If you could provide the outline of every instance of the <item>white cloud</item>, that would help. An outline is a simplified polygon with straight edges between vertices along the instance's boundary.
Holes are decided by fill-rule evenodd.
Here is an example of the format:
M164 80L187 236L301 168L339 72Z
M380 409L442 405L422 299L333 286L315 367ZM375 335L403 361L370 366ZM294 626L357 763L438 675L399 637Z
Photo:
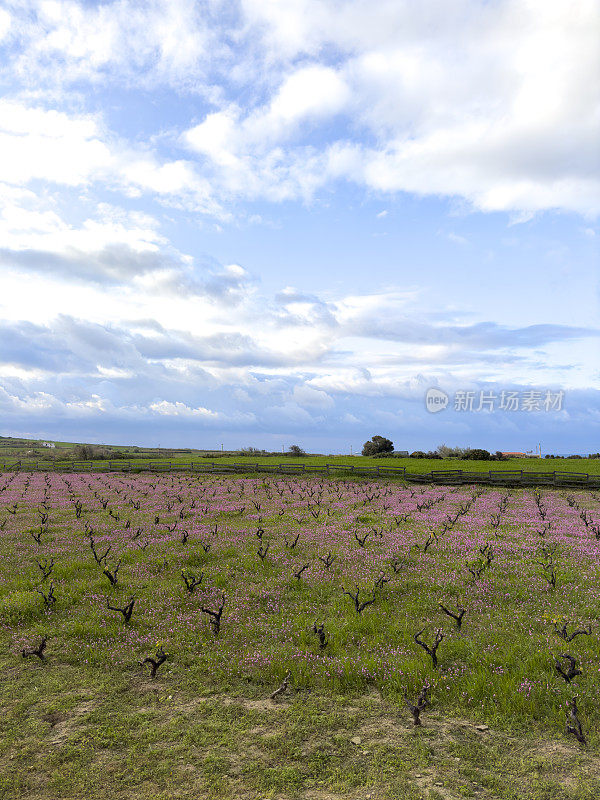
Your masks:
M184 136L186 142L214 165L214 178L224 190L242 198L262 196L278 200L276 186L286 185L279 197L303 197L338 179L348 180L382 192L408 192L465 198L477 210L529 213L554 208L592 215L600 211L597 143L600 132L597 91L600 23L597 3L587 0L574 8L556 0L510 0L488 5L469 0L457 4L384 2L374 7L359 0L342 4L302 0L285 4L244 2L246 14L258 27L268 48L271 83L278 80L275 64L279 64L279 83L266 103L245 109L231 105L210 114ZM287 59L317 54L329 45L339 53L335 68L316 62L290 70ZM343 112L345 125L323 130L326 144L314 150L311 137L315 125Z
M395 192L450 198L463 210L503 211L519 223L547 208L592 215L600 209L600 188L597 177L598 105L598 14L595 0L565 3L560 0L432 0L422 4L407 0L242 0L234 5L226 0L109 0L100 4L67 0L7 0L0 14L0 74L8 91L0 103L0 290L0 367L9 414L99 420L149 421L148 425L251 426L281 430L369 420L374 397L384 414L397 415L397 399L412 403L428 385L512 379L516 373L535 384L543 373L559 380L570 360L573 385L589 385L590 365L597 360L596 331L543 324L544 302L511 309L507 325L497 321L498 309L477 314L432 312L430 294L402 284L402 273L424 288L446 265L413 269L409 238L398 256L398 287L378 285L387 256L376 253L339 288L324 299L316 267L301 279L303 289L270 287L265 293L258 280L262 242L238 233L217 249L229 254L221 267L201 255L218 226L236 219L260 221L276 215L263 202L311 201L315 216L327 204L334 248L339 202L332 192L344 181L360 188L341 195L359 220L364 197L375 195L384 220ZM480 237L469 219L469 255L475 258ZM274 226L294 225L297 219L286 205ZM547 250L566 262L575 251L554 244ZM282 263L281 287L297 280ZM408 220L396 206L397 235ZM415 232L427 216L423 203L415 218ZM351 244L345 242L332 257L342 260ZM465 241L455 233L444 234L458 245ZM433 228L447 232L456 224L447 222ZM356 292L351 281L374 288ZM577 223L591 237L591 224ZM264 206L239 208L250 200Z
M119 0L95 6L69 0L22 0L9 4L13 19L14 37L21 49L13 67L24 82L31 80L69 83L83 80L99 82L111 79L121 83L151 86L163 83L188 86L202 77L210 58L223 48L211 33L209 9L203 4L188 0L151 0L143 4L128 0Z
M170 402L163 400L149 404L150 410L160 415L166 416L187 417L200 417L206 419L216 420L219 415L215 412L205 408L201 407L192 408L181 402Z
M325 419L321 416L313 417L308 411L293 401L289 401L280 406L270 406L264 409L263 417L270 424L295 427L293 426L311 427L323 423Z
M19 102L2 99L0 103L0 147L4 156L0 162L0 180L10 184L23 185L36 178L69 186L80 186L85 184L95 175L101 175L110 169L114 159L109 147L102 139L98 123L93 117L87 115L72 117L62 112L27 107Z
M468 244L468 239L465 237L450 231L447 235L447 238L454 243L460 245L464 245Z
M598 170L599 106L597 94L600 15L596 0L582 0L575 6L556 0L515 0L412 3L407 0L383 0L375 5L360 0L243 1L237 10L218 0L152 0L143 6L128 0L93 6L69 0L30 0L26 5L11 3L0 23L11 46L5 61L22 85L52 97L52 86L103 82L151 89L163 84L183 93L201 93L213 107L199 106L200 122L172 130L172 158L159 157L146 143L128 144L108 134L98 116L19 107L15 101L5 101L0 109L4 180L16 182L39 178L69 186L86 186L95 181L134 197L152 193L166 202L227 219L222 201L309 199L321 189L343 179L385 193L405 192L463 198L476 209L530 215L543 209L562 209L592 216L600 211ZM173 151L177 140L200 158L198 163Z
M12 193L8 192L4 197L0 192L0 237L2 248L16 251L37 250L49 253L75 253L88 254L100 251L109 246L124 245L136 252L157 252L161 246L166 244L166 239L158 233L159 222L149 215L135 211L129 212L105 203L96 205L94 216L83 220L77 225L69 224L54 211L49 209L43 199L37 199L33 193L19 195L20 204L11 200Z
M0 9L0 42L8 36L11 26L11 19L10 15L6 9Z
M211 158L218 166L234 168L239 167L241 159L258 152L268 153L271 145L280 143L296 133L301 125L325 120L339 113L350 101L350 91L342 76L334 69L317 64L313 64L291 72L283 81L269 102L245 116L239 106L231 105L221 111L209 114L203 122L184 133L183 141L196 151Z
M0 162L0 182L22 188L36 180L64 187L87 188L94 184L121 192L126 196L134 197L144 193L153 194L164 202L201 211L222 218L226 217L213 197L208 181L199 175L194 165L184 160L165 160L156 156L148 146L134 147L113 135L106 129L98 115L68 113L38 106L32 108L20 100L0 99L0 149L4 155Z
M293 392L293 399L301 406L328 409L334 407L334 401L327 393L320 390L315 389L308 385L304 384L295 386Z
M281 85L264 114L258 113L246 121L247 126L252 130L255 137L261 136L279 140L294 132L302 122L326 119L340 112L350 101L350 90L342 76L334 69L319 65L311 65L299 69L288 76Z

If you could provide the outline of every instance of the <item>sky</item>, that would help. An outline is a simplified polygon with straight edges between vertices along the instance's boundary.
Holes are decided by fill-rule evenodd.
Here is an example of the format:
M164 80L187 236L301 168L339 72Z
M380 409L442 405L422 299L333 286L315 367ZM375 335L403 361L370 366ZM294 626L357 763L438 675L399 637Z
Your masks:
M398 450L429 450L441 445L555 453L600 452L600 176L600 3L596 0L181 0L86 2L66 0L0 0L0 434L101 443L232 449L250 446L276 450L297 444L314 453L356 453L373 434L390 437ZM425 400L434 388L444 400L435 407Z

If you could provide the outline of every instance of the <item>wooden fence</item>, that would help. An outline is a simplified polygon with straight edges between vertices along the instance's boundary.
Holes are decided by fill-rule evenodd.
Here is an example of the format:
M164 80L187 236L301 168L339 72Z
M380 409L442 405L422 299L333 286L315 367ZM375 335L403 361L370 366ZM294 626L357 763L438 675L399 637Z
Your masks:
M295 475L348 475L399 478L411 482L445 484L480 484L506 486L510 485L600 488L600 476L583 473L552 471L496 470L483 471L453 470L435 470L425 473L410 473L406 468L383 465L370 467L364 466L335 464L315 465L282 463L278 464L243 464L193 461L188 463L176 461L128 461L120 460L100 463L89 461L74 461L49 467L46 462L37 462L17 464L4 463L1 468L5 471L50 471L73 472L81 471L110 472L135 472L146 471L155 472L188 471L196 473L261 473Z

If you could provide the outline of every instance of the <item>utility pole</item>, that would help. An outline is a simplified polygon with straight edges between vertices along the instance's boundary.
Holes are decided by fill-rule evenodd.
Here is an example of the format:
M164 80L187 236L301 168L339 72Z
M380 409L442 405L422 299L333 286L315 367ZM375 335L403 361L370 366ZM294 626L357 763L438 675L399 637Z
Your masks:
M352 457L353 453L352 444L351 446L350 444L350 454Z

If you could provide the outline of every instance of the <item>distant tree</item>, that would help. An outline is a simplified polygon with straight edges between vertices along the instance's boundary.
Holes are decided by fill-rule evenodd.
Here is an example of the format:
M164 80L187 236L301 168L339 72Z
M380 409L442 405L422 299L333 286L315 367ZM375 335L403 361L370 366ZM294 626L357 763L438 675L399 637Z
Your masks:
M475 448L476 449L470 449L465 452L463 459L468 460L491 460L491 454L487 450Z
M306 452L298 445L291 445L288 450L288 455L293 457L297 457L306 456Z
M73 457L78 460L110 459L115 460L129 458L128 454L121 450L96 445L84 444L78 444L73 449Z
M443 444L438 447L436 452L443 458L462 458L465 452L465 448L455 447L449 447Z
M92 446L84 444L80 444L75 446L74 451L75 458L81 460L90 460L93 458L94 454Z
M362 454L364 456L372 456L379 453L392 453L394 449L393 442L390 440L384 437L376 435L372 437L372 439L366 442L363 447Z

